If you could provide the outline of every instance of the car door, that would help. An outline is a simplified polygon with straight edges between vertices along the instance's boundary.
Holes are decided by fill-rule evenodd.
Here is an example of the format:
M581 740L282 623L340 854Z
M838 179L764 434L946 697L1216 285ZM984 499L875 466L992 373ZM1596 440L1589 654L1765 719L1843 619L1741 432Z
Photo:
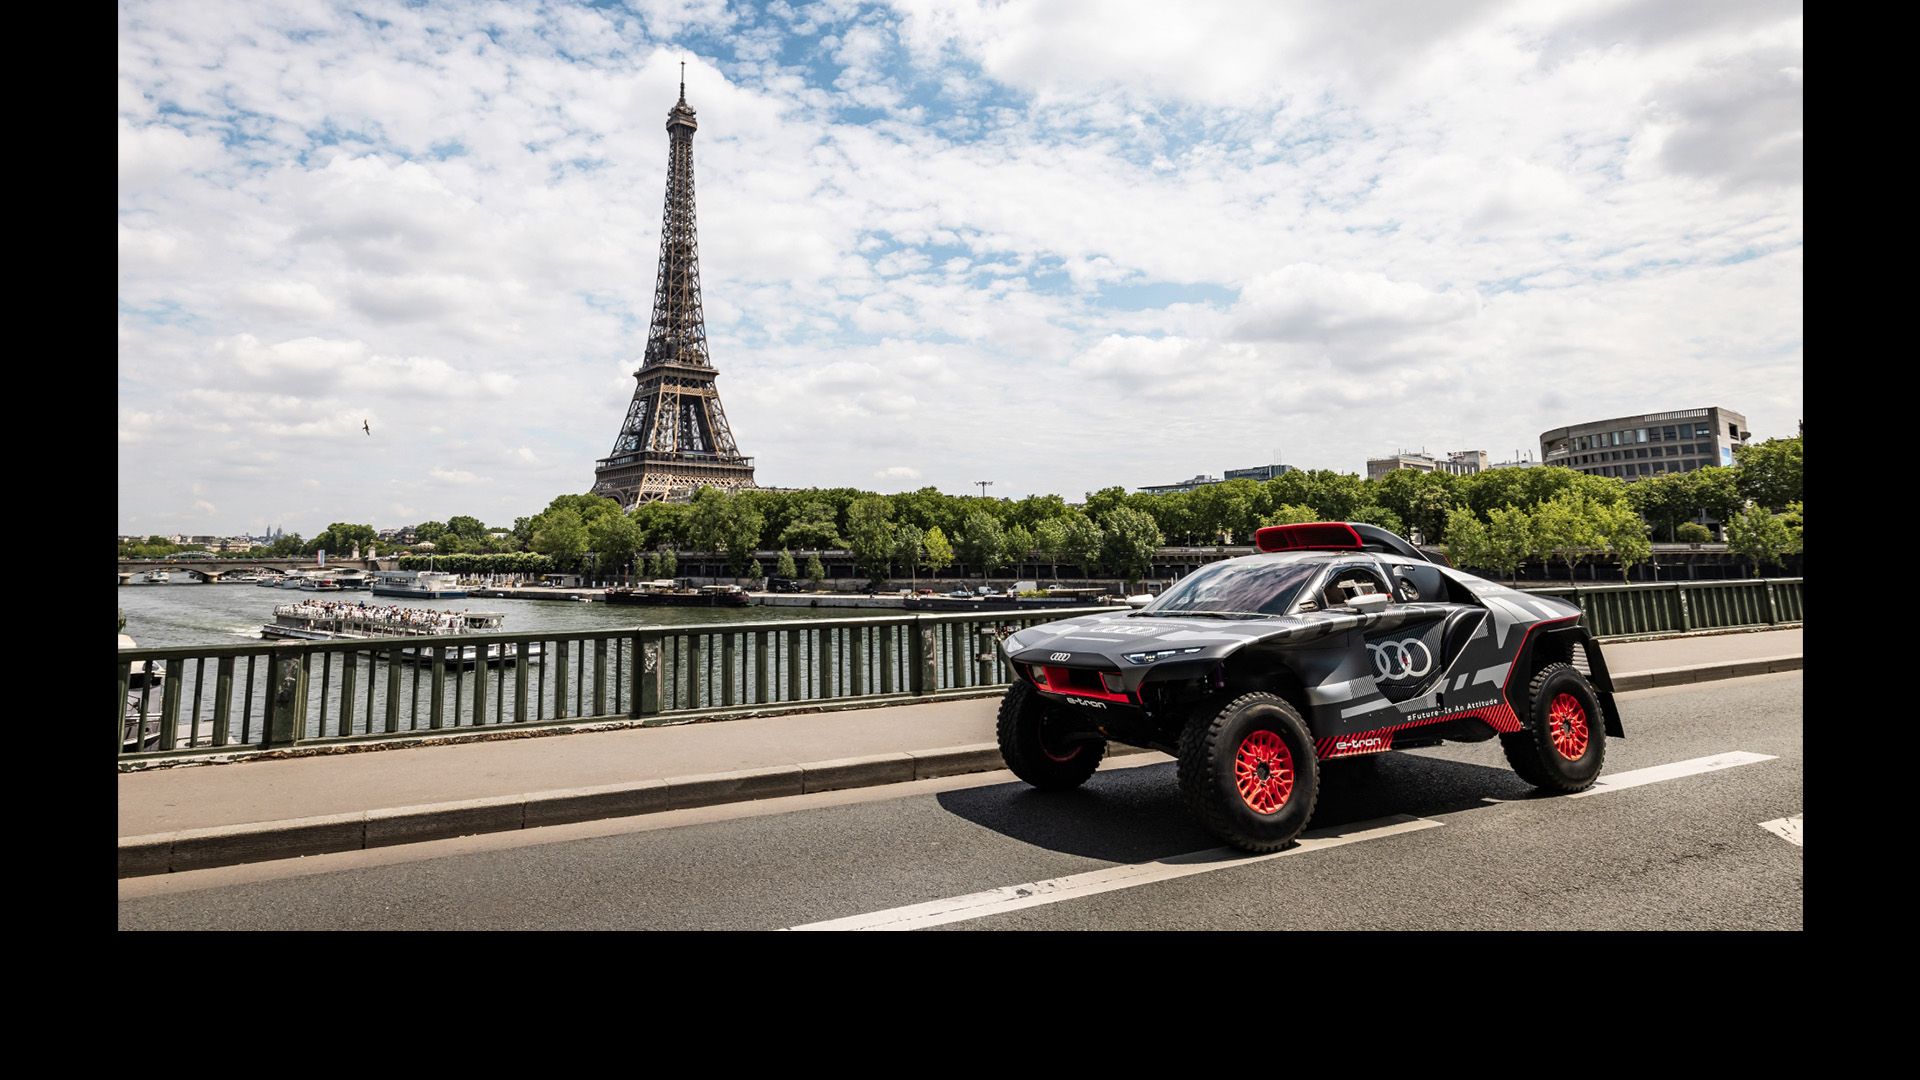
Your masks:
M1343 563L1329 575L1320 600L1324 610L1358 609L1370 613L1372 621L1359 636L1359 645L1367 652L1362 666L1371 673L1380 694L1395 704L1425 694L1443 671L1445 619L1454 605L1402 600L1403 595L1420 595L1406 588L1404 577L1395 579L1382 561L1371 559ZM1358 597L1386 596L1385 602L1353 602ZM1390 585L1389 580L1400 580L1402 585Z

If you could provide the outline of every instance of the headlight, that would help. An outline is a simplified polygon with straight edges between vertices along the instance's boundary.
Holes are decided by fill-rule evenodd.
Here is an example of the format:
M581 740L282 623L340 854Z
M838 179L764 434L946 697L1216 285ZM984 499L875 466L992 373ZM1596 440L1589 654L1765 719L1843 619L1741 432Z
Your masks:
M1163 650L1152 652L1143 652L1124 655L1125 659L1132 663L1139 664L1147 664L1181 655L1201 652L1201 647L1187 647L1189 648Z

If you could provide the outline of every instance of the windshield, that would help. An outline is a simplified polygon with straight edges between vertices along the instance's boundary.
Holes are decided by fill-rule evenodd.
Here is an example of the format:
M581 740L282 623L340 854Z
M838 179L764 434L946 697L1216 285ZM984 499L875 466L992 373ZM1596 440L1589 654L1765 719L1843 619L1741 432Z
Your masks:
M1141 614L1175 615L1220 612L1266 615L1283 615L1305 585L1318 574L1321 564L1292 561L1278 562L1217 562L1194 572L1140 610Z

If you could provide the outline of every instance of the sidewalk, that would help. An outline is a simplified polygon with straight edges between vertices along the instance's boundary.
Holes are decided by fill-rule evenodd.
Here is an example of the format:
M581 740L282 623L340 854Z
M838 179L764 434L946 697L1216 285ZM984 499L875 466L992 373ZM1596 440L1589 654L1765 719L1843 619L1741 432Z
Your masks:
M997 698L978 698L847 711L749 718L674 727L637 728L382 751L122 773L118 777L118 834L122 839L122 874L145 873L424 839L995 769L1002 767L993 741ZM1609 645L1605 654L1619 690L1756 673L1772 659L1799 665L1802 631L1793 629ZM295 829L290 819L315 819Z

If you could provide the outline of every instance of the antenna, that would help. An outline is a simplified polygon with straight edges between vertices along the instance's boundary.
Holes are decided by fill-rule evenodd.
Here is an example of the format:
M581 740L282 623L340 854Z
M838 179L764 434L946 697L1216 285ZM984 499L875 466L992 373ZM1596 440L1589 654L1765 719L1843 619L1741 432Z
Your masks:
M981 488L981 497L986 498L986 488L993 485L994 481L978 481L973 482Z
M685 68L686 64L683 59L680 63L681 68L680 89L680 102L684 104L685 100Z

